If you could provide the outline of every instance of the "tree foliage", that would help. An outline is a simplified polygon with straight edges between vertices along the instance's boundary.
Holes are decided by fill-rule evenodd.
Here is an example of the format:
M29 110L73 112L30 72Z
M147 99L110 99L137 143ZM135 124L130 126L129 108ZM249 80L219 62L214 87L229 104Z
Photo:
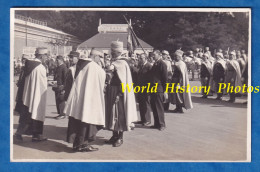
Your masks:
M155 12L127 11L122 12L100 11L16 11L16 13L25 16L44 21L47 21L48 26L76 36L83 41L84 41L97 34L97 29L100 17L102 19L102 23L115 24L126 23L123 17L123 15L132 20L132 26L138 37L142 39L157 49L165 49L171 51L181 48L184 50L193 50L198 47L203 48L208 45L212 51L219 48L225 50L229 47L232 49L243 49L247 50L249 34L249 20L248 13L236 12L238 13L202 12Z

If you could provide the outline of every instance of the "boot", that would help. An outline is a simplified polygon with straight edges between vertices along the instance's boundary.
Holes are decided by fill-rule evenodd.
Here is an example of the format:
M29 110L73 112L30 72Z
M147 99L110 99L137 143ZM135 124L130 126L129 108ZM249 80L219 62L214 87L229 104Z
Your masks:
M118 139L119 135L117 131L113 131L113 133L112 137L108 140L105 141L106 144L112 144Z
M217 96L216 100L222 100L222 95L221 94L217 94Z
M117 140L113 143L113 147L118 147L122 145L123 143L123 131L120 131L119 134L119 136Z
M233 93L230 94L230 99L227 101L233 103L235 102L235 94Z
M173 113L184 113L182 107L182 106L177 105L175 110L173 110Z

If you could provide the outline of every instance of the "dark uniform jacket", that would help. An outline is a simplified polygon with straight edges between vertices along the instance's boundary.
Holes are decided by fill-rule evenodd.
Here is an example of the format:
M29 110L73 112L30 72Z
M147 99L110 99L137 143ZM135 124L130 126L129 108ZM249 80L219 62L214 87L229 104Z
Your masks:
M203 63L201 66L201 78L206 78L206 77L210 78L210 73L207 68Z
M166 88L167 76L168 76L167 65L161 60L163 59L159 59L158 61L154 63L153 67L151 69L150 76L151 86L153 86L157 83L158 83L157 92L160 93L164 93L164 92Z
M150 73L152 66L148 61L145 65L141 66L138 72L138 76L137 83L138 86L147 86L147 84L151 81L149 80L150 74Z
M224 81L225 75L225 70L221 64L220 63L216 63L213 68L213 80L217 82L219 82L222 77L223 82Z
M57 81L57 90L54 91L62 91L65 84L67 74L67 70L68 70L65 64L63 64L61 65L56 68L56 72L54 78L55 81Z
M22 100L23 98L23 94L25 82L25 78L29 75L30 75L33 70L39 65L42 63L37 61L26 60L25 63L25 65L21 74L19 78L18 85L17 83L18 89L16 99L16 105L15 109L18 113L22 113L24 111L25 107Z
M73 84L74 79L73 76L72 71L69 69L67 73L66 79L64 87L65 92L64 96L64 100L67 101L68 98Z

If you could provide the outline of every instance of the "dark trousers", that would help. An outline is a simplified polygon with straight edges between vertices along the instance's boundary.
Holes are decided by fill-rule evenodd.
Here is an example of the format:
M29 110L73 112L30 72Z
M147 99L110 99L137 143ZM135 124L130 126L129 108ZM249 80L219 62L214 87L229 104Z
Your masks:
M55 91L55 97L56 103L57 113L60 115L65 115L63 112L65 106L64 102L65 104L64 100L61 99L62 95L57 91Z
M43 133L43 122L41 121L35 120L31 118L31 113L27 110L20 113L19 124L17 129L16 134L23 135L21 134L26 134L35 136L42 135Z
M224 81L220 82L220 79L214 82L218 83L216 84L217 96L217 97L221 98L223 96L224 88L223 90L222 88L220 93L218 93L219 89L219 85L220 87L219 83L224 83L222 82Z
M154 121L154 125L157 127L165 127L164 111L164 107L163 103L164 99L164 94L162 93L155 93L151 94L151 107L153 111Z
M181 107L184 107L183 93L176 93L176 109L180 109L179 110L183 108Z
M56 103L57 113L60 114L60 110L59 106L60 104L59 95L57 91L55 91L55 97Z
M235 101L236 97L236 94L234 93L230 93L230 100Z
M143 123L147 122L151 122L151 108L150 110L151 106L150 101L147 93L142 93L138 94L139 107L141 120Z
M209 84L210 76L206 76L205 77L201 78L201 84L202 86L206 86L207 87L202 90L204 92L202 93L204 96L208 96L206 93L207 89L209 86ZM207 80L205 80L206 77L209 79Z
M69 117L68 129L67 134L67 140L70 144L71 143L73 142L73 146L74 148L86 145L90 142L95 140L96 138L96 134L101 128L101 126L85 123L77 119L72 118L74 117Z

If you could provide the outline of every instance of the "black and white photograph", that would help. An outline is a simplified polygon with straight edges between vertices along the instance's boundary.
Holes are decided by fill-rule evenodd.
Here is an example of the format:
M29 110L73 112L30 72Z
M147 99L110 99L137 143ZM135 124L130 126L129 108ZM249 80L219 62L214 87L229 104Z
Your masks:
M251 8L245 8L11 8L10 13L10 122L10 157L12 162L251 162L251 93L259 93L259 86L251 87Z

